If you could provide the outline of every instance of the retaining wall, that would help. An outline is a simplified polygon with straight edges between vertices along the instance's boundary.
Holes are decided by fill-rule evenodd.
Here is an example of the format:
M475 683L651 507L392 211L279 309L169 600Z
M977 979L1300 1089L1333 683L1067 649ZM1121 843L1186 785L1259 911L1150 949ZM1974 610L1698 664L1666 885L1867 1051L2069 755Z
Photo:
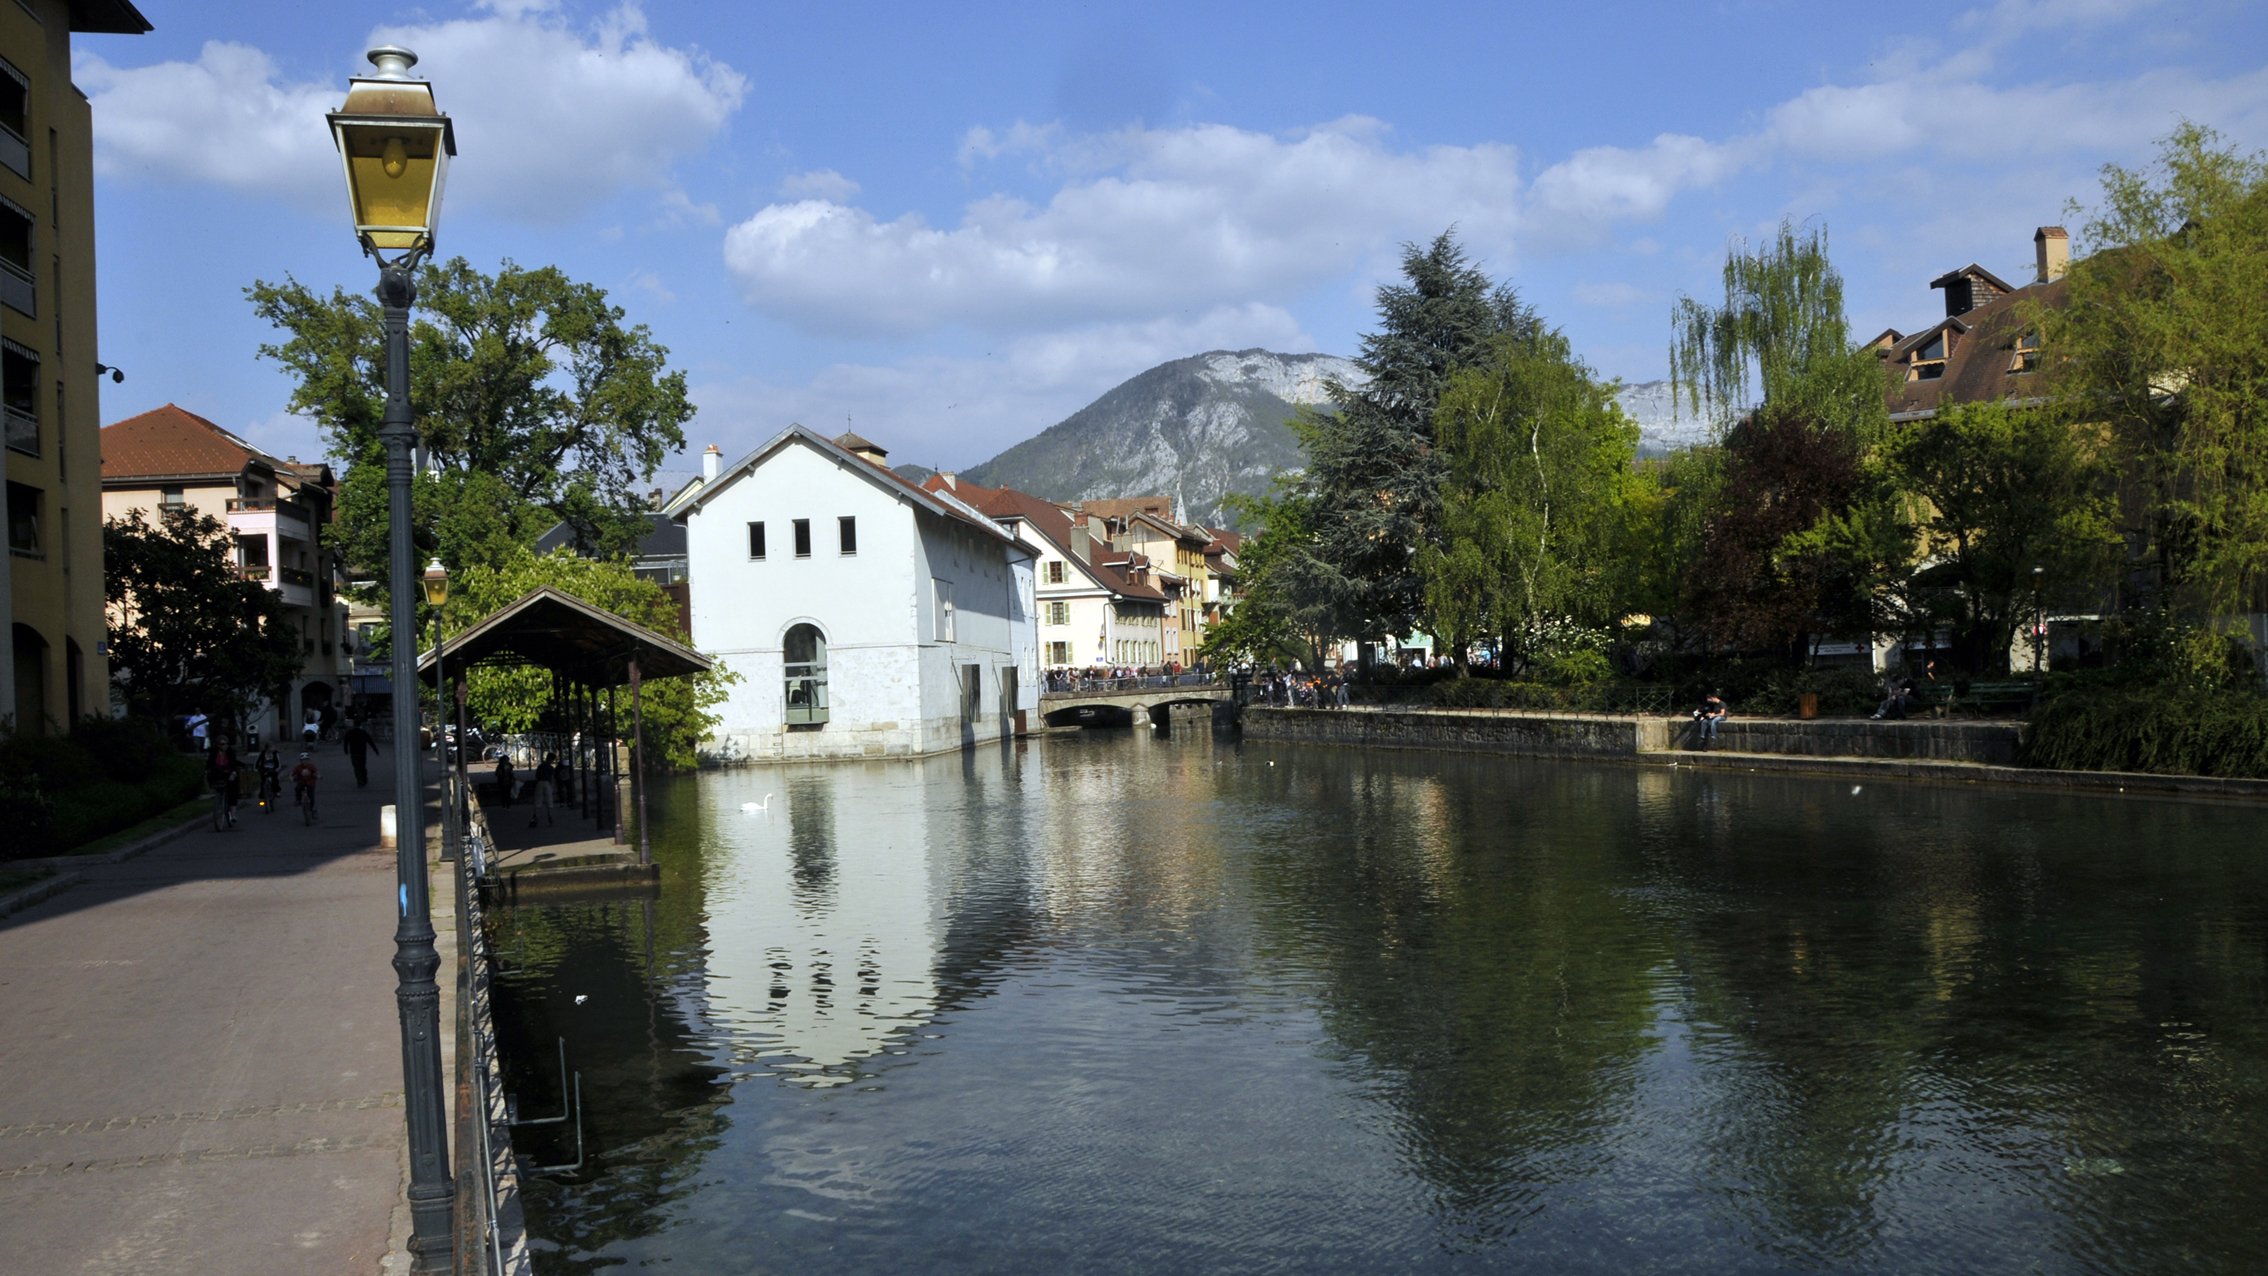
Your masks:
M1859 719L1810 720L1730 717L1722 721L1717 748L1729 752L1760 753L1810 757L1845 757L1919 759L2011 765L2015 760L2023 724L2016 721L1877 720ZM1690 744L1691 722L1676 723L1674 748Z
M1669 747L1671 720L1608 715L1532 714L1509 710L1384 709L1342 710L1248 707L1242 717L1246 739L1343 745L1371 748L1442 749L1569 757L1628 757Z

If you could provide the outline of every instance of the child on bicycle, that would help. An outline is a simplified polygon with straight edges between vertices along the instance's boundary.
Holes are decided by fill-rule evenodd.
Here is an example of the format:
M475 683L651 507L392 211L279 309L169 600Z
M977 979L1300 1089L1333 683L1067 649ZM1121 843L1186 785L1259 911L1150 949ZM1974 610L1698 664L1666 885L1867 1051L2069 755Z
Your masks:
M294 783L295 803L311 805L314 801L316 785L319 778L319 771L312 759L310 751L303 750L290 774Z
M264 743L256 759L256 769L258 777L258 803L262 810L272 812L275 801L280 797L280 779L282 771L280 756L272 743Z

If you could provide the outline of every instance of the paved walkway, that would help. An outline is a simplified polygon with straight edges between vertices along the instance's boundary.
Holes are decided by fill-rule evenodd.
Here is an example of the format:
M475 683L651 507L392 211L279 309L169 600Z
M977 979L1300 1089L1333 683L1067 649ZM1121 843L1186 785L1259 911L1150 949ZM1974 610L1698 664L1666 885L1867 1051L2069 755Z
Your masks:
M0 1260L6 1271L32 1273L355 1273L397 1269L406 1232L403 1082L393 968L395 853L376 848L380 806L393 798L390 758L373 760L370 787L358 790L336 744L316 753L324 774L322 821L310 829L290 806L267 816L246 805L234 831L198 830L124 863L86 868L83 883L0 922ZM435 884L436 929L441 932L444 1042L453 1042L453 907L445 874Z

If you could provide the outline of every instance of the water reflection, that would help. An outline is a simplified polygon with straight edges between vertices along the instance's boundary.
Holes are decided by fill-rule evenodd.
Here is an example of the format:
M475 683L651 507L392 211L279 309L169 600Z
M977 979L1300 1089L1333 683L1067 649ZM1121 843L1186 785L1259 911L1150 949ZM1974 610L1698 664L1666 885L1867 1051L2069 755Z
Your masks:
M1515 1269L2239 1270L2268 1256L2257 1196L2267 1184L2268 925L2249 809L1762 777L1237 746L1117 733L906 764L770 770L686 780L656 795L665 890L657 904L525 911L505 921L528 1107L541 1109L550 1033L567 1031L595 1115L596 1164L582 1182L537 1184L530 1203L546 1269L1248 1270Z

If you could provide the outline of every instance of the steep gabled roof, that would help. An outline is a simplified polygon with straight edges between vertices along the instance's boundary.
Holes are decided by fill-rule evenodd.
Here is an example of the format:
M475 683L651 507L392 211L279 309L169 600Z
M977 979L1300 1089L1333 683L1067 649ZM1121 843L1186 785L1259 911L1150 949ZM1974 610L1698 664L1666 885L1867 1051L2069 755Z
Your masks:
M664 507L664 514L681 523L716 496L786 446L800 442L836 460L844 468L867 479L918 510L971 527L1012 546L1015 540L979 511L956 497L928 490L909 481L881 465L862 458L835 440L821 435L798 423L790 426L747 455L721 469L716 480L686 487Z
M990 489L959 481L954 489L965 496L973 491L986 494L975 505L983 514L994 519L1018 519L1030 526L1036 535L1060 556L1076 565L1099 586L1121 596L1146 601L1164 601L1164 594L1156 588L1132 581L1122 567L1106 566L1100 559L1107 548L1089 538L1089 553L1083 557L1073 551L1073 537L1089 535L1074 525L1061 506L1013 488ZM941 476L932 475L926 485L943 486Z
M1950 327L1962 335L1948 354L1943 376L1934 379L1891 382L1886 402L1894 419L1910 419L1930 415L1946 404L2022 400L2037 396L2037 373L2017 372L2014 367L2014 341L2028 326L2033 307L2056 309L2069 303L2068 276L2046 283L2035 283L1996 297L1976 309L1931 326L1882 353L1886 361L1899 362L1933 333Z
M2014 291L2012 286L1978 264L1973 262L1948 272L1932 280L1929 285L1932 289L1946 287L1965 277L1980 279L1990 284L2003 293Z

